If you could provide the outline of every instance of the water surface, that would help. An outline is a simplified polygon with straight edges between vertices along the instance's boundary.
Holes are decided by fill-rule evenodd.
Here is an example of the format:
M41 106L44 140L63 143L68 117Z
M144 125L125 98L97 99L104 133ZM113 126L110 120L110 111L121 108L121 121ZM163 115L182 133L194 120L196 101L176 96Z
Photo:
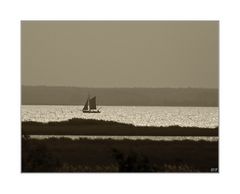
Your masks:
M184 127L193 127L214 128L218 126L218 107L179 107L143 106L103 106L101 109L101 113L93 114L82 113L83 106L61 106L35 105L22 105L22 121L36 121L41 122L58 121L62 121L74 118L94 119L99 120L114 121L123 123L132 124L136 126L165 126L178 125Z

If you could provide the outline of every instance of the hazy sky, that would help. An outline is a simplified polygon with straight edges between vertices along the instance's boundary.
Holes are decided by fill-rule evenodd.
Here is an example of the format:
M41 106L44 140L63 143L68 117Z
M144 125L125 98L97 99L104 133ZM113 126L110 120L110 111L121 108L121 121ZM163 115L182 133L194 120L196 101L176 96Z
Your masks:
M189 22L149 21L124 21L119 22L115 21L108 22L104 21L77 21L73 22L65 21L50 21L46 22L32 21L24 21L21 26L22 46L21 52L22 56L21 60L22 70L22 85L68 86L105 87L195 87L218 88L218 22L214 21L208 22L187 21Z

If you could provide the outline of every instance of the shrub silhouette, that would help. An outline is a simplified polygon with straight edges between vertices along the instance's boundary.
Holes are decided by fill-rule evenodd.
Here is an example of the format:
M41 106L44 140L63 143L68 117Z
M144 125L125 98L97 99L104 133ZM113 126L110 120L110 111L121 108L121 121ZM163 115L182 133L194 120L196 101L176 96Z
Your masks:
M147 157L139 154L135 152L131 152L128 154L124 154L118 150L117 149L113 149L113 156L118 164L119 172L152 172L154 171L151 166Z
M53 155L45 145L40 144L34 145L29 142L32 141L32 140L27 137L23 137L22 140L22 171L25 172L43 172L56 171L56 170L59 166L59 162L56 156Z

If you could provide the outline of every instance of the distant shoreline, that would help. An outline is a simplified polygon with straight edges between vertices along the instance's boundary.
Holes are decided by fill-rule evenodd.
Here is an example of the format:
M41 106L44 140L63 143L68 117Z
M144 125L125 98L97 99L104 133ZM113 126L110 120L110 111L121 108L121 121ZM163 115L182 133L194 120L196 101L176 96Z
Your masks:
M22 134L25 135L83 135L106 136L218 136L218 127L214 128L183 127L178 126L160 127L136 126L129 124L120 123L112 121L108 121L89 119L81 119L75 118L65 121L56 122L40 123L42 122L24 121L22 123Z
M186 106L170 105L98 105L101 107L116 107L114 106L119 107L186 107L201 108L205 108L203 107L210 108L218 108L218 106L190 106L192 105ZM79 106L81 107L85 105L83 104L21 104L21 106Z
M84 104L86 100L88 94L92 96L97 96L97 104L103 106L107 105L112 106L177 106L218 107L219 98L218 95L219 90L216 88L136 88L97 88L75 87L63 87L59 86L55 87L49 86L26 86L22 85L21 88L22 104L25 105L70 105L75 105Z

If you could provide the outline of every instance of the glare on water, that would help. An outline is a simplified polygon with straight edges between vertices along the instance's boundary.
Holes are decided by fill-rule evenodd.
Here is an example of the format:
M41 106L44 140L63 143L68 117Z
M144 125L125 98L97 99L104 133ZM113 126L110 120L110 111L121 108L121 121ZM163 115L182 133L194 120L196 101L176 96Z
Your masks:
M156 106L152 107L140 106L103 106L101 109L101 113L95 114L82 113L82 106L67 106L27 105L22 105L22 121L36 121L40 122L59 121L67 120L73 118L95 119L99 120L114 121L124 123L132 124L136 126L169 126L173 125L186 126L193 126L198 127L213 128L218 126L218 107L166 107Z

